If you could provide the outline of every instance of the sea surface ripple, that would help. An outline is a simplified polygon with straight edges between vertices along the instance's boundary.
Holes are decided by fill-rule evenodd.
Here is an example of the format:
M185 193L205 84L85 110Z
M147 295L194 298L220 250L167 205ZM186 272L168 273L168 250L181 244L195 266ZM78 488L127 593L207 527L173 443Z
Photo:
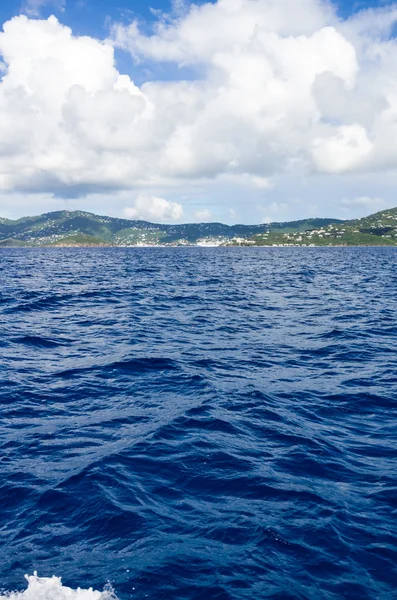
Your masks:
M24 573L61 577L65 586L100 589L109 581L120 599L238 600L397 599L397 354L397 251L389 248L164 248L58 249L1 249L0 254L1 363L0 368L0 587L4 590L24 590Z

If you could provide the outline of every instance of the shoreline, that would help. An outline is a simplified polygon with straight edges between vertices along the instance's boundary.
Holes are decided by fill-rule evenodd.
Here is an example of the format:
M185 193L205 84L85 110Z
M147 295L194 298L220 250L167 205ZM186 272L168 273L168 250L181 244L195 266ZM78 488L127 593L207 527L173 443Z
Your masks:
M203 249L234 248L285 248L289 249L304 248L308 249L315 248L397 248L397 245L384 244L340 244L318 245L225 245L213 246L189 245L149 245L145 246L137 245L105 245L107 244L95 245L74 244L72 245L50 245L36 246L0 245L0 250L5 249L21 250L32 249L109 249L149 249L158 248L165 249L198 248Z

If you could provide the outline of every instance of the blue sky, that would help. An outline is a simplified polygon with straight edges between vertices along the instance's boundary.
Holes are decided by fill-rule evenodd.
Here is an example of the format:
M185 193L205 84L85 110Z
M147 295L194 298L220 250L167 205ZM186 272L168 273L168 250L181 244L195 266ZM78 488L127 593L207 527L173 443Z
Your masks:
M0 66L3 72L0 88L0 216L13 217L67 207L168 222L216 220L227 222L258 222L312 216L356 217L397 204L394 193L397 182L397 77L395 70L397 47L394 38L397 17L394 2L365 0L333 3L333 12L324 0L221 0L196 3L196 9L186 2L110 0L3 0L0 6L0 20L5 26L0 38Z

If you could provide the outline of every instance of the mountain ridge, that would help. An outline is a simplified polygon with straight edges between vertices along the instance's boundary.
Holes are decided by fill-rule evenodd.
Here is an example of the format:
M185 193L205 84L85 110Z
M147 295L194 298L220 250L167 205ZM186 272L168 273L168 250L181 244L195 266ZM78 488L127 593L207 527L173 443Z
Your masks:
M232 226L217 222L208 223L162 224L139 220L131 220L101 215L83 211L55 211L40 215L24 217L14 220L0 219L0 242L4 245L7 240L14 240L28 245L37 246L61 244L65 238L76 237L75 244L80 244L79 236L90 236L95 238L90 245L96 242L111 245L164 244L175 244L180 243L193 244L202 239L214 238L228 240L238 237L250 238L254 235L275 229L281 230L286 227L293 230L312 225L323 225L339 221L335 219L317 219L268 224L250 225L237 224Z
M140 220L132 220L95 214L87 211L55 211L33 216L23 217L15 220L0 218L0 247L88 246L133 246L186 245L294 245L397 245L397 207L378 212L360 219L345 220L329 218L317 218L249 225L240 224L228 225L219 222L203 223L163 224Z

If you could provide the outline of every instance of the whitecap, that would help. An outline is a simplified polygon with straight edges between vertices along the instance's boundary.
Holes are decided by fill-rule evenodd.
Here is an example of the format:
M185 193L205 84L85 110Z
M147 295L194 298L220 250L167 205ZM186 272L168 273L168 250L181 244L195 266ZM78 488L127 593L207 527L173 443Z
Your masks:
M45 578L39 577L36 571L32 576L24 575L28 583L28 588L22 592L10 592L0 595L0 600L118 600L110 586L105 587L104 592L96 591L92 588L86 589L77 588L76 590L62 585L61 578L54 576L50 578Z

